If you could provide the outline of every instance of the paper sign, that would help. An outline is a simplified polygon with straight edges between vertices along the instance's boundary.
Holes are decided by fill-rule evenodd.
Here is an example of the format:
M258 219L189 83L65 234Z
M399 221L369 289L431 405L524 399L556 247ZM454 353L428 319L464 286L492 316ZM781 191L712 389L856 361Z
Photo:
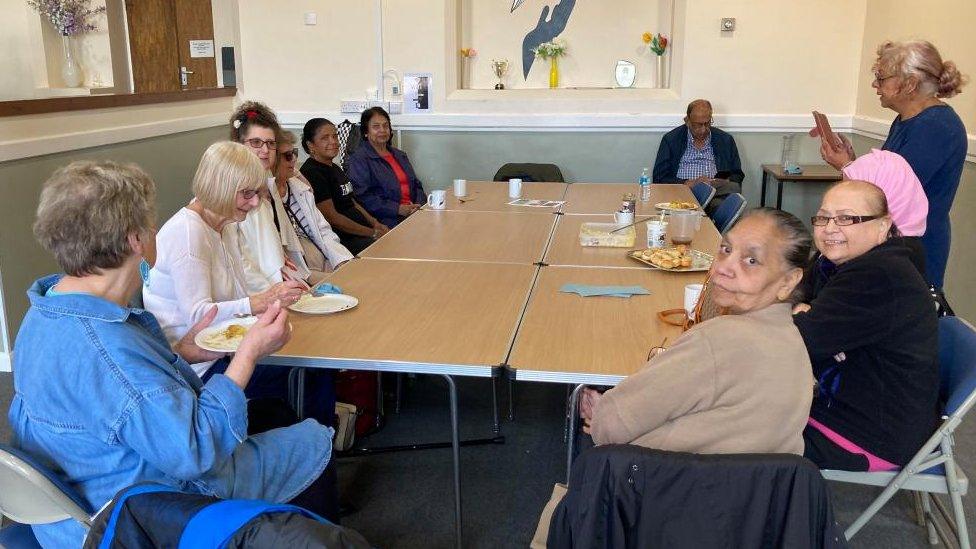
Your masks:
M215 56L214 51L214 40L189 40L190 50L190 58L212 58Z

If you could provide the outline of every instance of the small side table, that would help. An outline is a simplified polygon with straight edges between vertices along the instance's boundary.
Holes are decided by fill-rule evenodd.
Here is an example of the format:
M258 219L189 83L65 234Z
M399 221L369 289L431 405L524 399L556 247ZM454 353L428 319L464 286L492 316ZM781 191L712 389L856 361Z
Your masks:
M799 174L789 174L784 172L782 165L776 164L762 164L762 180L760 207L766 205L767 178L771 177L777 181L777 191L776 208L781 209L782 204L783 182L834 182L842 180L842 174L831 166L822 164L812 164L799 165L803 172Z

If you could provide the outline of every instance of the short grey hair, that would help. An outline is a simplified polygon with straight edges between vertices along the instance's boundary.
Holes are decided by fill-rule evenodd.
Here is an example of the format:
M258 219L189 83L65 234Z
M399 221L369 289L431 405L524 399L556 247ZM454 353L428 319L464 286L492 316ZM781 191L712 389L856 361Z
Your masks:
M130 234L146 235L155 228L156 218L155 204L156 186L150 176L135 164L122 164L110 161L78 161L58 170L44 183L33 231L40 244L53 255L65 273L72 276L85 276L120 267L132 253L128 240Z

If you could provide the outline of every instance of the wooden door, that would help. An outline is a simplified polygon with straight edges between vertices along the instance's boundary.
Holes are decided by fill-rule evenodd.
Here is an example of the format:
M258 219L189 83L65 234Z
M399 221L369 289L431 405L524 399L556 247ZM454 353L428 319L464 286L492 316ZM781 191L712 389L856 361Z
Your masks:
M211 0L175 0L175 18L177 30L177 40L180 65L193 73L187 75L187 83L183 89L213 88L217 86L216 63ZM191 41L209 41L209 57L192 57ZM200 42L195 50L199 56L205 48L205 43Z
M178 91L185 89L212 88L217 87L215 49L211 5L210 0L125 0L134 88L135 93ZM182 83L181 68L186 70L186 82ZM197 48L192 48L191 41L196 41Z
M138 93L181 91L179 72L179 55L177 51L177 32L174 24L175 18L173 0L125 0L134 91Z

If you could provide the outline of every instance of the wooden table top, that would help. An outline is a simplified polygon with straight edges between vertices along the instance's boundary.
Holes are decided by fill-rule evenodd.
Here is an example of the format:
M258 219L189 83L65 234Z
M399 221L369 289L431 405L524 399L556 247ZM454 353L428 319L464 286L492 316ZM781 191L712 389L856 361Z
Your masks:
M784 172L782 165L778 164L762 164L763 171L782 181L822 181L826 182L835 181L840 181L843 174L831 166L824 164L800 164L803 173L799 174L789 174Z
M557 216L551 213L544 215L518 215L507 212L470 212L422 210L412 215L361 253L360 257L395 259L399 258L412 259L491 262L525 263L529 264L541 261L544 250Z
M634 248L586 247L579 245L579 227L585 222L613 222L613 216L573 215L561 215L559 219L545 258L542 262L552 265L577 266L592 266L647 269L645 265L630 258L625 254L632 249L647 248L646 222L641 222L636 225L636 240ZM712 254L715 253L721 240L721 236L709 218L703 218L701 227L692 243L692 248Z
M651 199L646 203L639 202L639 186L635 183L575 183L569 185L564 199L566 203L561 210L566 213L577 214L608 215L620 209L622 202L622 198L625 193L634 193L638 198L636 215L641 216L658 214L653 204L675 200L697 202L689 188L681 184L651 184Z
M446 210L467 211L488 211L522 213L551 214L558 209L517 206L512 206L507 203L513 200L508 195L508 182L468 181L466 185L467 196L463 197L463 203L453 193L453 185L446 188ZM539 182L523 182L522 187L522 198L527 199L556 200L562 200L568 186L566 183Z
M294 330L290 342L267 362L288 365L485 376L505 360L532 282L538 267L529 265L366 259L355 259L331 275L328 280L359 300L358 307L335 314L309 315L293 312L288 316Z
M671 273L647 269L611 269L549 266L543 267L533 290L508 362L519 380L599 384L612 385L641 368L651 347L659 345L666 336L671 343L680 335L682 329L661 322L657 317L658 311L683 307L684 285L703 282L706 273ZM557 291L567 282L597 285L641 285L650 291L651 295L622 298L602 296L586 297Z

